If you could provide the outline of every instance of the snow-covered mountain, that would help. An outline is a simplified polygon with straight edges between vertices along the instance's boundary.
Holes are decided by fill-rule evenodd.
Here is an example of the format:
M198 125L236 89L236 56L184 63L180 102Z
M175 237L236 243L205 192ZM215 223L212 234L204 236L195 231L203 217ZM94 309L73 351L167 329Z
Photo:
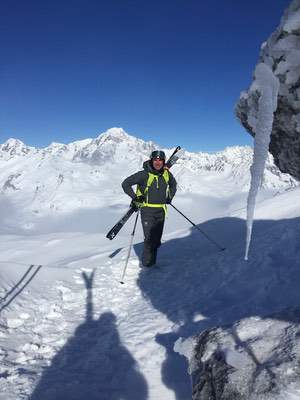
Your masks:
M113 204L127 204L128 200L121 190L120 183L125 177L141 168L144 161L149 158L151 151L159 146L152 142L146 142L128 134L122 128L112 128L95 138L78 141L68 144L53 143L45 148L36 148L27 146L19 140L10 139L0 146L0 186L2 201L9 201L13 207L39 214L53 210L60 211L71 211L84 207L95 208L107 203L113 196ZM186 152L173 169L181 191L217 196L227 196L234 192L244 192L248 189L250 178L249 169L252 159L252 149L248 147L230 147L216 154ZM287 174L282 174L274 164L271 156L269 156L262 186L266 189L278 191L283 191L297 185L296 181ZM173 149L164 149L169 156Z

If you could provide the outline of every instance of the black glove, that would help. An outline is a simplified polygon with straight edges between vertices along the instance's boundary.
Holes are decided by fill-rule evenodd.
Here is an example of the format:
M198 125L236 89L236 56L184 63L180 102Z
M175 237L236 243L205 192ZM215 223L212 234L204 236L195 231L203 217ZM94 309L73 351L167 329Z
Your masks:
M134 197L133 202L139 203L143 203L145 200L145 196L143 195L138 195L140 196L135 196L135 199Z
M167 204L171 204L172 200L172 198L168 197L167 196L166 203Z
M131 207L133 207L137 210L145 200L145 196L143 195L139 195L141 196L136 196L132 199L131 203Z

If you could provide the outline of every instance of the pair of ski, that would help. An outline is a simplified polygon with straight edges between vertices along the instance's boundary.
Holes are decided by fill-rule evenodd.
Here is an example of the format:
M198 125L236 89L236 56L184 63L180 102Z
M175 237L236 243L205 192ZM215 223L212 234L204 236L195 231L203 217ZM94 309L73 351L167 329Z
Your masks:
M124 225L126 223L133 213L137 211L137 208L131 205L129 209L126 213L112 228L107 234L106 237L111 240L117 235ZM167 161L165 165L168 169L170 168L176 163L180 156L181 151L181 147L179 146L178 145L172 154Z

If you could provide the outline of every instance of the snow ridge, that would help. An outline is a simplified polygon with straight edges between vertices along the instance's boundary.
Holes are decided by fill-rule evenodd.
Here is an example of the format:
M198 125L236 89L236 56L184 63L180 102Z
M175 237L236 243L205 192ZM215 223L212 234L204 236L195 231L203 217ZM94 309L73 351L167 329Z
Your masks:
M120 183L127 176L141 169L143 162L148 159L152 151L159 146L150 141L146 142L126 133L122 128L112 128L93 139L80 140L69 144L53 143L49 146L41 149L27 146L19 140L11 139L0 146L0 190L2 194L14 207L36 214L61 211L68 212L83 208L90 208L101 207L113 198L113 204L127 204L128 200L121 190ZM173 170L180 188L183 192L206 193L224 197L231 190L245 192L249 187L250 177L249 170L251 163L253 151L250 147L234 146L214 154L185 152ZM280 192L298 185L289 175L280 172L269 154L261 187ZM164 149L168 156L174 149Z

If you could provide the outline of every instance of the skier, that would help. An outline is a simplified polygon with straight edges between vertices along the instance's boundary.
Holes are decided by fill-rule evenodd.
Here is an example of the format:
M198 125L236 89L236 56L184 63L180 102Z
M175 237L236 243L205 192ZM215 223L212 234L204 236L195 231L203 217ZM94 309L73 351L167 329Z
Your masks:
M165 165L166 156L164 152L160 150L156 150L151 153L151 159L143 163L143 170L136 173L126 178L122 183L122 187L125 193L131 197L133 206L141 209L141 216L144 235L144 245L142 257L142 265L146 267L150 267L156 263L157 250L161 244L161 239L163 231L164 223L167 210L166 204L170 204L176 192L176 180ZM132 188L133 184L138 186L135 194Z

